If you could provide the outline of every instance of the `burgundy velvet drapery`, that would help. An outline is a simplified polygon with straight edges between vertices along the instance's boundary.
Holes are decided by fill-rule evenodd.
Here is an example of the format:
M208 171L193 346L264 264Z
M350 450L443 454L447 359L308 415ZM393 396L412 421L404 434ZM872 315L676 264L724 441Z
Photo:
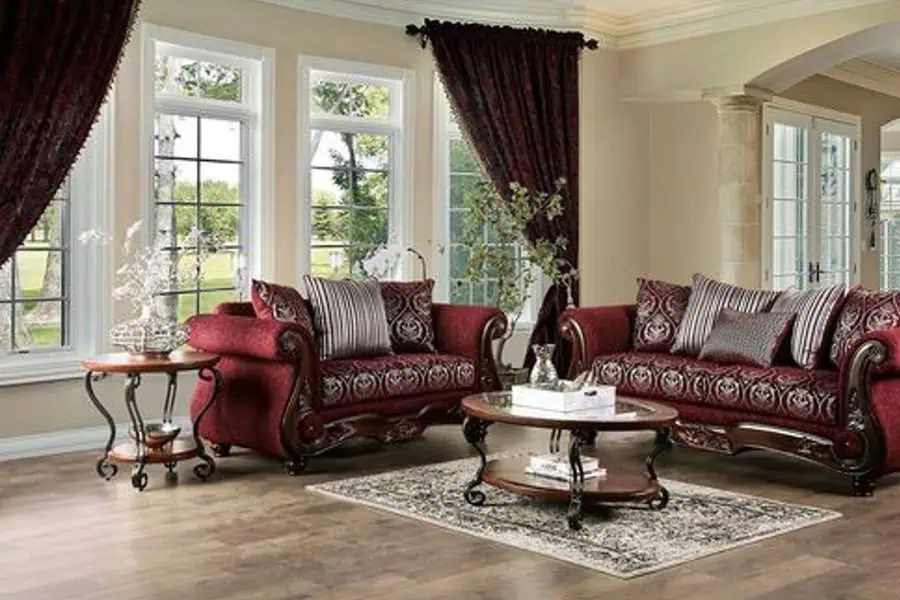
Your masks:
M567 239L567 246L560 256L574 268L578 266L579 164L579 57L586 40L578 33L442 22L427 20L421 34L430 43L437 66L458 119L502 197L508 197L510 182L517 182L534 192L553 192L555 179L566 178L564 216L552 220L536 218L525 235L530 239ZM566 305L566 290L553 286L545 296L531 339L532 343L559 342L556 330L558 317ZM556 356L557 367L568 365L569 349L561 346ZM578 289L574 285L572 294L577 305ZM527 364L534 360L529 349Z
M0 0L0 265L7 261L37 222L76 159L88 136L106 95L122 50L136 16L140 0Z

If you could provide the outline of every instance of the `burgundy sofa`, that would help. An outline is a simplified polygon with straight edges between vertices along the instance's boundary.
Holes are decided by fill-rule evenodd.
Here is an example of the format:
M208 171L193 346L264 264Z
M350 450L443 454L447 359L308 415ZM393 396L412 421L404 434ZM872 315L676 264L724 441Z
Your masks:
M602 382L616 386L620 394L655 400L676 407L681 415L672 432L673 439L682 445L732 455L749 449L766 449L802 458L851 476L854 491L860 495L871 495L878 477L900 469L900 328L872 332L858 344L840 369L807 370L786 366L760 368L703 361L689 356L632 351L630 338L635 311L634 305L569 309L560 318L561 335L573 343L573 358L569 373L573 376L590 368Z
M491 345L508 327L504 313L489 307L433 304L436 354L404 354L339 360L319 361L316 341L295 324L256 318L251 303L226 303L218 306L211 315L198 315L189 320L190 347L220 355L222 390L200 425L200 435L211 442L217 454L226 456L234 445L282 458L290 475L303 471L310 456L318 455L354 437L371 437L385 443L417 437L430 424L461 422L460 400L468 394L500 388ZM199 380L191 401L191 416L196 415L211 392L212 381Z

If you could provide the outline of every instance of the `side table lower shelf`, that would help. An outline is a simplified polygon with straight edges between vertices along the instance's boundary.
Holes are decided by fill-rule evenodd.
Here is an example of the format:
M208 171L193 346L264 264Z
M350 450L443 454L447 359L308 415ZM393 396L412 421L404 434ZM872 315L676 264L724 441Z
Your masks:
M177 463L199 457L204 461L194 467L193 472L198 479L205 481L215 472L215 463L209 458L204 449L200 448L192 437L185 436L176 439L162 447L148 448L143 458L140 457L138 446L135 441L124 441L114 446L107 454L107 462L110 471L107 478L112 478L119 469L110 463L129 464L135 465L136 472L132 477L132 485L140 490L147 485L147 475L143 471L142 465L153 464L164 464L167 468L170 476L174 476Z

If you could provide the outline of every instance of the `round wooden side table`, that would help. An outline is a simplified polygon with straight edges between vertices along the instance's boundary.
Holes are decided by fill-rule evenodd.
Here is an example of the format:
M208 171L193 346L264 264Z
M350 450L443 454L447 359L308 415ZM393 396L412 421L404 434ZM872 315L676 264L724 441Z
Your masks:
M197 457L204 461L193 468L194 475L205 482L215 471L215 463L199 436L199 423L218 395L221 385L221 376L215 366L221 358L212 354L190 351L179 351L164 357L146 357L122 353L106 354L81 361L86 370L85 387L89 399L107 422L110 432L103 456L97 461L96 470L99 476L108 481L118 473L117 463L132 464L131 484L140 492L147 486L148 476L144 471L147 464L161 463L166 466L170 477L176 477L175 468L178 462ZM180 429L171 422L177 391L177 374L183 371L197 371L200 378L214 383L212 393L192 422L192 437L175 437ZM97 397L93 389L93 381L99 376L118 373L125 374L124 400L131 422L130 439L114 446L116 438L116 426L109 412ZM161 373L167 375L168 381L162 412L162 421L158 424L145 424L137 403L136 392L141 383L142 374Z

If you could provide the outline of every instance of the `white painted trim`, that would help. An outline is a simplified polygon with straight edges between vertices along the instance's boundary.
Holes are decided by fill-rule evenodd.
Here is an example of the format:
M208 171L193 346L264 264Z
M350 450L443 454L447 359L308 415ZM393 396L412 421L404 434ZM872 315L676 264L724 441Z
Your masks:
M880 64L863 59L855 59L826 70L823 74L828 77L853 85L896 97L900 97L900 71L891 68Z
M98 450L102 455L102 449L108 440L109 430L107 426L97 426L7 438L0 438L0 462L25 458L89 450ZM191 434L191 420L185 416L173 418L173 422L182 427L182 435ZM130 428L130 423L116 423L117 434L124 435Z
M861 117L857 115L830 109L816 105L804 103L781 97L773 97L769 104L771 108L796 114L805 117L817 118L844 124L861 127Z
M627 49L675 41L775 22L880 3L885 0L734 0L726 3L721 0L701 0L666 10L657 9L625 17L617 16L581 6L564 5L554 2L482 0L477 3L465 3L452 0L261 0L270 4L347 19L393 26L401 26L427 18L474 21L485 23L544 27L562 30L577 30L596 38L602 47Z

